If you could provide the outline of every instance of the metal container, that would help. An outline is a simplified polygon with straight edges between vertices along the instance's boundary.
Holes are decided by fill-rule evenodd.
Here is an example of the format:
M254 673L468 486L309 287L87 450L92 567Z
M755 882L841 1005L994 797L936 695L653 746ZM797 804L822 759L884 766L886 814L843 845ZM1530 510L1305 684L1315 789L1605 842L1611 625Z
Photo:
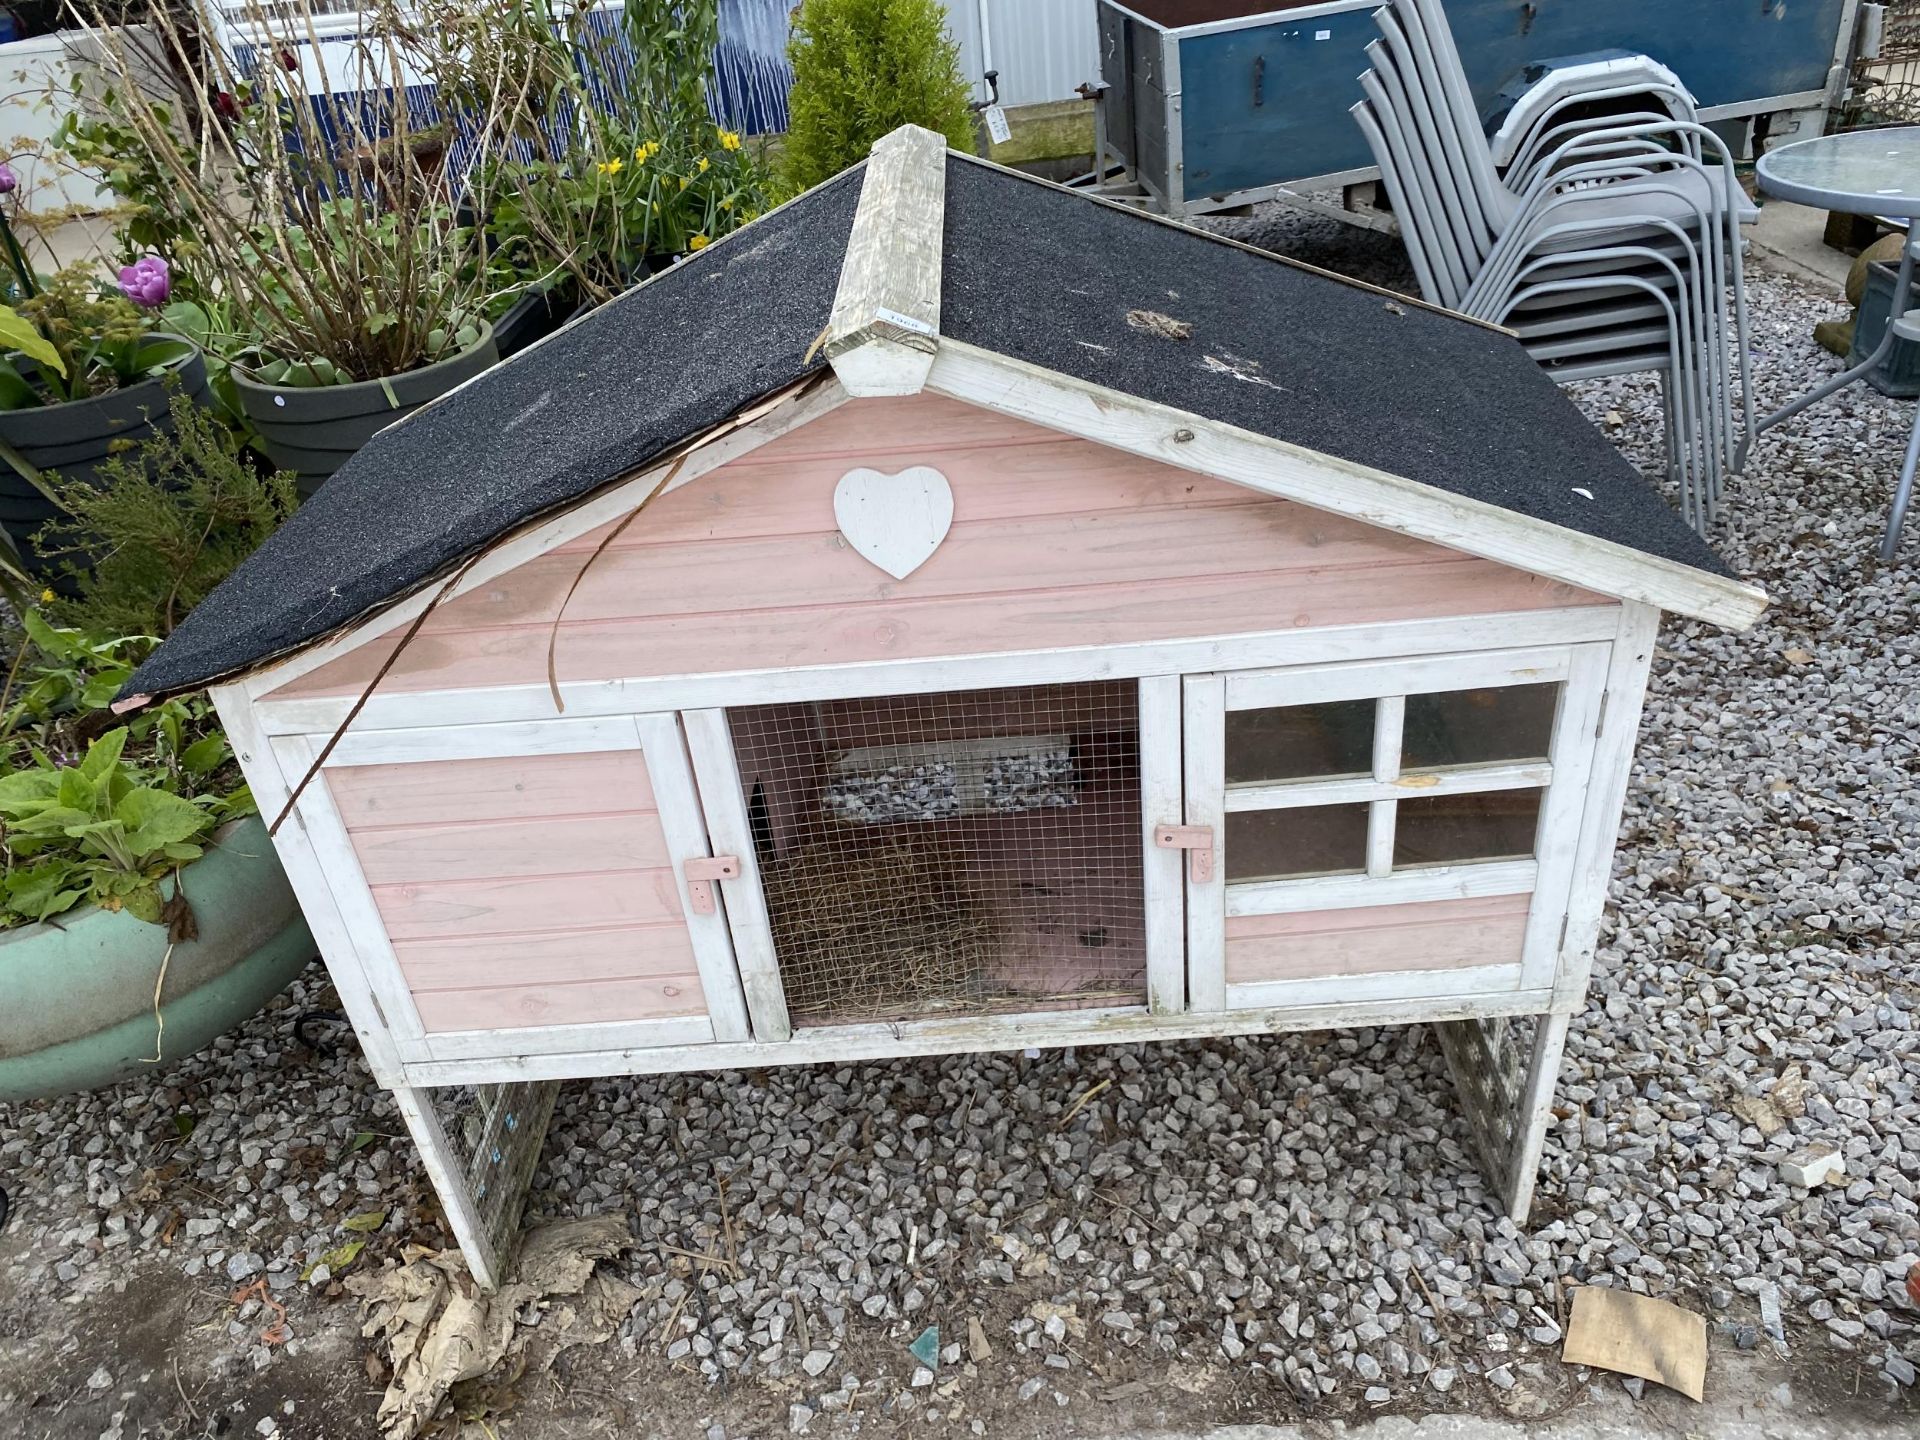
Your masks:
M1304 184L1328 186L1374 178L1371 154L1351 115L1379 0L1099 0L1102 157L1126 168L1161 208L1176 216L1249 203ZM1477 102L1490 109L1504 82L1530 63L1614 48L1643 52L1676 71L1708 120L1827 105L1841 83L1858 0L1446 0L1445 8Z

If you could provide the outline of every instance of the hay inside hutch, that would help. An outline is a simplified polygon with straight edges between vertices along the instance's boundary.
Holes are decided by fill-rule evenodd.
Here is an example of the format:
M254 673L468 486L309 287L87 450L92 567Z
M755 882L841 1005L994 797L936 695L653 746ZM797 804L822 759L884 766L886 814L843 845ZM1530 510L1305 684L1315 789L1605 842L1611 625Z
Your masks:
M1742 628L1763 608L1501 331L949 153L911 128L882 140L867 163L714 245L378 436L154 653L123 702L209 685L263 810L372 1070L397 1096L477 1276L499 1278L557 1082L576 1077L1415 1022L1436 1025L1498 1202L1525 1217L1564 1037L1583 1001L1660 610Z

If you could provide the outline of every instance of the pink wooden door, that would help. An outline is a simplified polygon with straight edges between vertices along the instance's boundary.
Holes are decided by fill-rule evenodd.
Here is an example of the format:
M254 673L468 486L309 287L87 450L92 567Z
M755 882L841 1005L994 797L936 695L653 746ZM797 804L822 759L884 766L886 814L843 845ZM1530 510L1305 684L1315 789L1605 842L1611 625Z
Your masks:
M707 875L716 869L678 721L663 715L452 727L435 731L349 733L324 769L325 794L312 807L323 828L329 811L356 873L342 873L336 887L380 937L367 959L394 996L422 1059L468 1059L574 1050L653 1047L752 1038L721 898Z
M1186 844L1208 846L1188 873L1189 990L1194 1010L1409 1000L1549 988L1553 982L1609 647L1589 644L1387 661L1189 676L1185 682Z

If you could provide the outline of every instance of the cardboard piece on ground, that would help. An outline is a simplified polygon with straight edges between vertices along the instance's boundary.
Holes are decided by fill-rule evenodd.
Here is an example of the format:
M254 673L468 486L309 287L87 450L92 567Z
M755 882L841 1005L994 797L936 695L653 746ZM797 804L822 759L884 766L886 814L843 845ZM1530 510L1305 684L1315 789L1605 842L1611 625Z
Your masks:
M1702 1400L1707 1348L1705 1318L1666 1302L1619 1289L1581 1285L1573 1291L1571 1315L1562 1353L1564 1363L1592 1366L1657 1382L1698 1402Z

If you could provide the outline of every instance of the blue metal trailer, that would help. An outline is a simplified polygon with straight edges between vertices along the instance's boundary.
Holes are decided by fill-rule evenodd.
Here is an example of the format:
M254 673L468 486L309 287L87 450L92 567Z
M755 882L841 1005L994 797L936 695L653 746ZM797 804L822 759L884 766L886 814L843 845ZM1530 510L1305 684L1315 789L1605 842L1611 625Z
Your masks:
M1101 172L1117 163L1167 212L1176 215L1221 209L1312 186L1348 183L1374 177L1370 153L1351 116L1378 0L1099 0ZM1829 107L1843 89L1859 0L1444 0L1475 98L1489 106L1504 83L1528 64L1612 48L1643 52L1676 71L1708 120Z

